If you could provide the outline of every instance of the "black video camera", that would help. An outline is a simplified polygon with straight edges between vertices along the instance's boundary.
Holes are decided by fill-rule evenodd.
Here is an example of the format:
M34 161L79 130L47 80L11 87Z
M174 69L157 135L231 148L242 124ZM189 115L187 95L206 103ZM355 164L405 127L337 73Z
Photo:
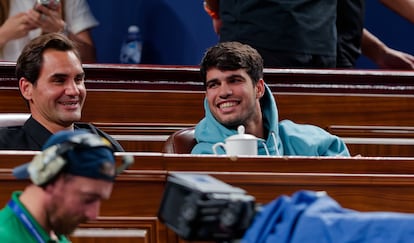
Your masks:
M255 198L246 194L244 190L227 184L208 175L187 173L172 173L168 178L161 204L158 214L158 218L183 239L186 240L209 241L224 242L229 240L240 239L248 228L256 212Z

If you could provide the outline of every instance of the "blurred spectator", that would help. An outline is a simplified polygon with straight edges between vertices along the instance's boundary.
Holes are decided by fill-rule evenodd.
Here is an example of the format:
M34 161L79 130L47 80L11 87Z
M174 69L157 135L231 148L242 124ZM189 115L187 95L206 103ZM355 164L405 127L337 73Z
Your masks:
M238 41L248 44L257 49L264 59L265 67L292 68L353 68L361 52L382 68L412 69L414 65L414 56L390 48L373 35L363 28L365 8L365 0L312 1L300 0L279 2L254 0L242 1L228 0L224 1L216 0L205 0L204 5L206 11L212 17L214 30L220 37L220 41ZM381 0L387 6L410 20L414 18L407 9L414 10L414 3L407 0Z
M204 7L213 19L213 25L216 32L220 37L220 42L235 41L248 44L257 50L263 58L265 67L296 68L334 68L336 64L336 30L335 26L336 14L336 0L318 0L314 1L304 0L282 1L250 0L241 1L231 0L205 0Z
M20 0L16 1L6 0L0 0L0 61L16 61L24 46L32 39L44 33L57 32L62 32L78 44L83 62L95 62L96 57L94 44L89 30L99 24L90 11L88 4L86 0L74 0L58 1L57 5L44 6L37 4L32 0Z
M356 62L361 53L377 64L380 68L393 69L414 69L414 58L412 55L392 49L367 30L363 28L364 24L365 6L365 0L338 0L337 23L338 42L337 55L337 67L342 68L351 68L355 67ZM414 2L407 0L381 0L385 5L394 10L399 14L414 23L414 16L407 13L414 10Z

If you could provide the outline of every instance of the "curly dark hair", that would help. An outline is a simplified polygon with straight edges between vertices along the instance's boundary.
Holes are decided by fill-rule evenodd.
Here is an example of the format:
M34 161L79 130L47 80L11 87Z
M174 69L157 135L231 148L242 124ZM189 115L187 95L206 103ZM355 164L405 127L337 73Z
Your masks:
M230 70L245 69L255 85L263 76L263 60L261 56L257 51L257 50L248 45L237 42L223 42L209 48L206 52L201 62L200 67L200 72L202 81L206 84L206 77L207 71L211 68L216 68L222 71Z

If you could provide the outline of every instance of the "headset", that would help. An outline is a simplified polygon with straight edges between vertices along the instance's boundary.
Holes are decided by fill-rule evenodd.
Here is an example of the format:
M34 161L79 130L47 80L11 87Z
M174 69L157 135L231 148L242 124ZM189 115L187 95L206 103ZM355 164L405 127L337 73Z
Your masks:
M88 149L89 148L97 148L101 147L106 148L113 152L113 148L110 142L106 139L95 134L89 133L81 133L68 138L65 142L53 145L44 150L39 154L35 155L32 161L28 164L23 165L14 169L18 171L21 166L21 170L26 169L32 182L37 185L44 185L53 180L62 170L69 161L63 156L70 151L82 148ZM134 161L133 155L123 155L122 159L123 163L116 170L114 176L115 177L129 167Z

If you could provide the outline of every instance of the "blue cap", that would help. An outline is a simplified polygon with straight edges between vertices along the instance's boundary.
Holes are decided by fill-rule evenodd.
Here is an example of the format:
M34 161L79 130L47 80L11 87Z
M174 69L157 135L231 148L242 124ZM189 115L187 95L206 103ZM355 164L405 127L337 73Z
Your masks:
M25 164L15 168L12 173L17 177L21 179L30 178L35 184L40 185L47 183L58 174L62 171L71 174L96 179L101 179L109 181L113 181L116 175L115 160L111 143L106 139L95 134L90 133L85 130L77 130L73 131L61 131L51 136L44 145L41 153L35 156L31 162Z

